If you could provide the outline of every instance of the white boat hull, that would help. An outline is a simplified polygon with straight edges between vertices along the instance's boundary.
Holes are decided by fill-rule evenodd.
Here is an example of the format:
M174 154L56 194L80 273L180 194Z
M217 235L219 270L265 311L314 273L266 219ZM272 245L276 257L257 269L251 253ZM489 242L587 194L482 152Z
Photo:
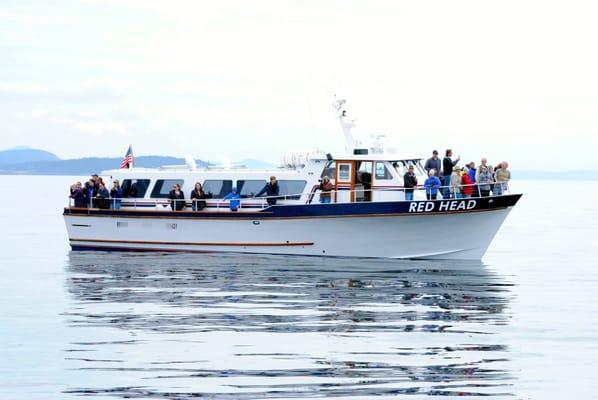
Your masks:
M346 216L331 216L298 218L212 219L208 218L150 217L75 215L64 214L71 246L75 250L112 250L257 253L322 256L371 257L420 259L460 259L477 260L481 259L498 230L510 211L510 207L465 213Z

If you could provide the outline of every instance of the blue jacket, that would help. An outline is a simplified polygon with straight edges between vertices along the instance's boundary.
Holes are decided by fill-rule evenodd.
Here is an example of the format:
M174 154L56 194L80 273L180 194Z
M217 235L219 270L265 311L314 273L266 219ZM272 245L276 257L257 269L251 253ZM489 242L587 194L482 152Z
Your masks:
M474 182L475 184L476 169L474 168L469 167L468 172L468 174L473 184Z
M437 194L438 190L438 189L441 185L439 178L435 176L431 177L428 177L425 182L424 186L426 189L426 193L432 195Z
M231 192L224 197L224 200L230 200L229 204L231 210L236 210L239 208L240 204L240 197L239 193L237 193Z

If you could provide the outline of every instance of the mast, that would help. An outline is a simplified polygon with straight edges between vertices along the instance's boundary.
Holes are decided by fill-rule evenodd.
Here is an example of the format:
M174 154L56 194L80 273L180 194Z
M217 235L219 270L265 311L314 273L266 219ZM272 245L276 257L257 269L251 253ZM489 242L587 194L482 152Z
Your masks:
M345 150L349 153L353 153L353 150L357 147L358 143L353 136L351 130L355 125L355 120L349 120L347 116L347 112L345 107L346 99L336 99L333 105L337 113L338 118L344 135L345 141Z

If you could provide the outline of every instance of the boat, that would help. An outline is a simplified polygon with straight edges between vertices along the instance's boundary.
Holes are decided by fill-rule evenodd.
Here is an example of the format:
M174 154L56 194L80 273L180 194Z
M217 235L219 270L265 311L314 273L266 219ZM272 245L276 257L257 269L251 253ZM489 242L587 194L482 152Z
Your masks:
M198 168L194 160L188 158L185 165L156 168L142 168L131 166L101 172L110 182L118 178L125 193L118 209L99 206L75 207L71 204L64 208L63 214L72 250L187 252L226 252L292 255L381 258L480 260L506 218L521 196L506 190L501 194L485 197L427 199L423 187L417 187L412 201L405 198L403 176L409 166L413 166L420 185L427 178L420 157L400 155L386 150L379 139L367 147L356 141L352 133L354 122L348 118L344 100L337 100L334 107L345 138L345 152L337 154L318 152L286 154L279 168L253 169L237 166L223 165ZM270 176L275 176L280 188L274 205L271 197L254 197L266 183ZM204 191L210 195L196 211L188 196L197 181L202 183ZM175 184L180 185L185 196L184 207L174 207L168 193ZM327 176L332 184L329 203L321 203L320 181ZM240 207L234 212L225 198L234 186L240 197ZM454 232L467 232L467 239Z

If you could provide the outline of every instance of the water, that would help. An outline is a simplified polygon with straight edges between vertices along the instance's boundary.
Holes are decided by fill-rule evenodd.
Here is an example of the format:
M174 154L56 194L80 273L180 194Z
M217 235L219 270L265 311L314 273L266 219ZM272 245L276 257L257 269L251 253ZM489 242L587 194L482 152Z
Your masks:
M331 397L357 399L381 396L415 398L467 396L528 399L597 398L596 365L598 354L597 206L598 182L589 183L584 197L573 197L571 192L553 189L556 183L524 181L513 184L526 194L500 231L483 262L402 261L227 255L70 253L60 212L71 177L0 177L0 184L14 196L0 198L0 399L80 398L85 395L110 398L186 399L200 397L221 399ZM468 239L468 233L455 228L452 234Z

